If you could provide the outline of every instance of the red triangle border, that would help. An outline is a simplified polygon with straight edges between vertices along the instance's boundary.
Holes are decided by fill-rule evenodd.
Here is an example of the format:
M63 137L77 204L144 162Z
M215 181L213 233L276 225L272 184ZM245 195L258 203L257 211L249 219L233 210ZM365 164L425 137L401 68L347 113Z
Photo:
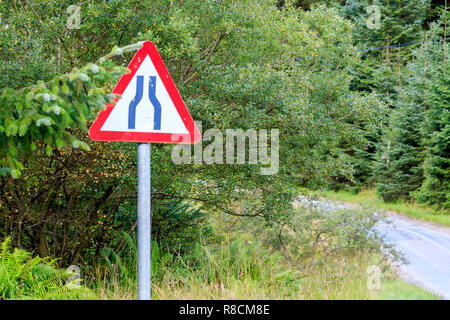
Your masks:
M138 50L127 68L132 72L123 75L120 79L113 91L114 94L122 95L147 55L149 56L164 85L189 134L182 134L151 132L102 131L100 130L114 108L115 104L106 104L106 109L101 111L92 125L89 130L89 136L92 140L101 141L151 142L154 143L197 143L200 139L200 134L189 112L176 87L161 57L154 44L149 41L145 41L142 48ZM116 104L119 99L119 97L115 99Z

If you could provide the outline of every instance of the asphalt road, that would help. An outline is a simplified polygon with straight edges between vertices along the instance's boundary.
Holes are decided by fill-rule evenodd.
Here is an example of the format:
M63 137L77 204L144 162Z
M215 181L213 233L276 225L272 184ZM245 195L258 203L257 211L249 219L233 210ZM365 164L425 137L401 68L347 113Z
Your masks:
M402 253L408 262L405 264L398 265L399 276L408 282L423 288L440 296L444 299L450 300L450 228L439 227L432 224L412 219L402 215L387 212L391 222L391 224L379 223L377 229L380 234L384 235L386 243L392 243L398 251ZM324 199L311 201L304 197L300 197L293 204L297 206L306 206L319 208L326 211L342 209L346 209L356 206L352 204L331 202Z
M450 299L450 231L446 228L433 227L435 226L394 214L389 214L392 221L392 225L381 224L377 227L379 232L385 236L385 240L395 245L396 249L403 253L408 262L399 266L399 275L406 281L421 287L439 295L444 299Z

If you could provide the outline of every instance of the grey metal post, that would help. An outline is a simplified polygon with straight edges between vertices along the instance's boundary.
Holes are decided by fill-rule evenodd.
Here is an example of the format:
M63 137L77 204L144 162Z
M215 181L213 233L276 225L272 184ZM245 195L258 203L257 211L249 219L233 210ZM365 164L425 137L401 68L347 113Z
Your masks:
M138 186L138 213L137 217L138 231L138 300L151 300L151 188L151 143L138 143L137 149L138 159L138 170L137 174Z

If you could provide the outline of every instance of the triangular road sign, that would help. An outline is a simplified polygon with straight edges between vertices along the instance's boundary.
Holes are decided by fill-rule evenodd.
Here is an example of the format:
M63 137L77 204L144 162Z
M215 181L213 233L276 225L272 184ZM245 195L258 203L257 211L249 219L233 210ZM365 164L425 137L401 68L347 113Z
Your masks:
M112 92L122 96L115 100L116 104L106 104L106 109L101 111L89 130L89 135L92 140L107 141L150 142L169 143L194 143L200 140L200 134L161 58L154 44L149 41L145 41L142 48L138 50L128 67L131 72L123 75Z

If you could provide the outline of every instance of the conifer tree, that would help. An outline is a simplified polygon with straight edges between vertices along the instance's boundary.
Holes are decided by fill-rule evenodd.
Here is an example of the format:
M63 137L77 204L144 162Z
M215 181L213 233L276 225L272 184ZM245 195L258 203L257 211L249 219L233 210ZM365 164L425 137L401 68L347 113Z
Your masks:
M439 73L434 74L429 91L426 97L428 108L424 113L424 124L422 128L423 142L425 149L425 160L423 165L424 173L424 179L423 184L420 189L416 194L417 199L430 205L435 205L436 207L445 211L450 210L450 63L447 56L446 61Z
M374 169L374 174L377 180L377 191L384 201L391 201L401 198L409 198L410 192L415 190L421 185L423 177L421 165L423 160L423 148L421 144L422 138L420 128L424 115L424 107L423 100L424 92L423 77L420 65L416 63L409 66L408 86L404 88L399 88L399 97L397 107L392 113L390 117L389 126L386 128L384 137L378 154L379 160Z
M420 42L422 35L422 26L426 18L427 7L430 1L424 1L410 0L406 1L380 0L346 0L344 4L339 6L341 14L352 21L354 25L354 41L361 54L362 59L360 64L356 66L353 72L352 89L356 91L366 91L375 93L384 104L392 109L397 108L395 103L397 94L396 87L401 87L403 69L409 59L414 47L419 44L390 48L391 45ZM383 130L377 129L365 128L365 137L369 144L364 147L356 146L351 151L354 170L354 182L358 188L362 186L370 186L374 185L373 170L376 157L376 146L380 144ZM387 125L389 111L386 115L380 115L380 121Z
M377 182L377 191L385 201L391 201L400 198L410 198L417 195L417 191L421 186L424 179L423 164L427 158L427 172L433 171L433 154L436 144L442 143L442 139L436 138L438 129L444 129L443 136L445 136L446 117L442 112L442 107L445 103L446 80L442 79L443 73L443 45L442 41L443 29L438 21L425 36L423 44L414 54L414 58L407 66L403 80L404 85L397 88L399 94L396 100L396 109L392 112L389 123L389 127L385 130L385 135L379 151L379 160L375 168L375 175ZM425 181L432 187L432 176ZM422 193L421 198L428 202L426 193Z

